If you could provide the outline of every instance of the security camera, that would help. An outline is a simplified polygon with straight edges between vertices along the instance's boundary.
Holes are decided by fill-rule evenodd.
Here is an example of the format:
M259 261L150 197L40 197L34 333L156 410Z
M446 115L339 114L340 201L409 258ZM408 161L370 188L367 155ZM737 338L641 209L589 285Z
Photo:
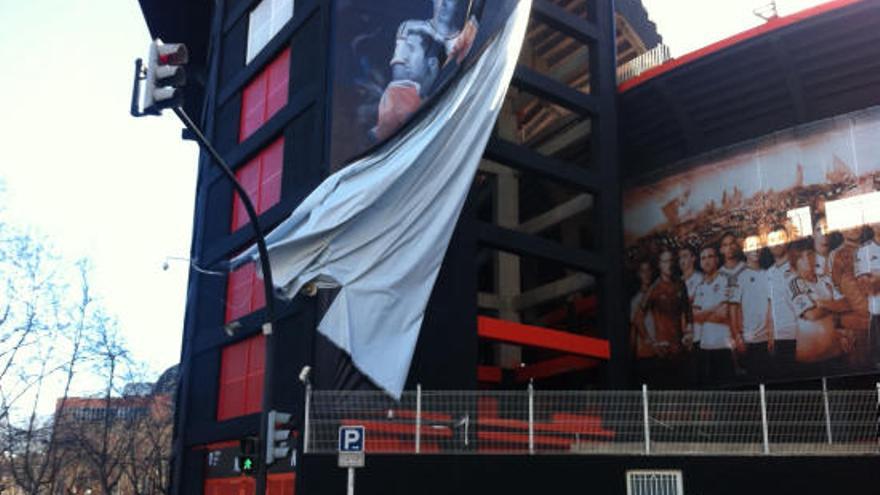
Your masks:
M305 366L304 366L300 372L299 376L299 380L303 383L307 383L311 372L311 367L307 365Z
M234 336L235 333L242 328L241 323L237 320L228 323L223 327L226 334L230 337Z

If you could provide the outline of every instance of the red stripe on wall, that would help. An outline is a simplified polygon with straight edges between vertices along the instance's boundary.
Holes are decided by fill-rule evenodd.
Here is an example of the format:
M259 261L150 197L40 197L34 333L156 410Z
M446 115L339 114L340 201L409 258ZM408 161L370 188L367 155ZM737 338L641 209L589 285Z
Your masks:
M610 357L610 345L606 339L582 336L560 331L487 317L481 316L478 319L478 334L481 338L559 351L566 353L608 360Z

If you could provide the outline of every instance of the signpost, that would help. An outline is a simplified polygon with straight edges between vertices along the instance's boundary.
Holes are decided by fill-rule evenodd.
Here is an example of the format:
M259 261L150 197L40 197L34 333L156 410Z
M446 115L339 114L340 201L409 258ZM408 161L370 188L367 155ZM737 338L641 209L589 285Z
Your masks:
M339 429L338 462L339 467L348 469L347 495L354 495L354 488L355 468L360 468L365 466L365 456L364 452L365 440L365 430L363 426L341 426Z

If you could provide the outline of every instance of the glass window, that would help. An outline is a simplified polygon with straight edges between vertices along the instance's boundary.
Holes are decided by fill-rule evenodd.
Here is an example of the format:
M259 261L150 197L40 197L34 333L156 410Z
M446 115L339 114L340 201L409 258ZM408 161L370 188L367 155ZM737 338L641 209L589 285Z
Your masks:
M292 17L294 12L294 5L293 0L262 0L251 13L249 19L248 40L247 45L246 64L250 63L253 59L283 27Z

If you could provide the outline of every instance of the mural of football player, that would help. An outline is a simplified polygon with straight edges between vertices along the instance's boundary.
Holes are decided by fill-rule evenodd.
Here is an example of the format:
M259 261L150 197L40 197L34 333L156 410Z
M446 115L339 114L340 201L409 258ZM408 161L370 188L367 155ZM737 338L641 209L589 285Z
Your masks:
M867 342L871 363L876 369L880 369L880 223L871 224L873 238L860 247L857 252L854 269L856 275L864 288L864 292L868 295L868 304L870 316L870 324Z
M455 61L460 64L470 52L478 30L478 23L475 16L470 15L471 1L467 0L433 0L433 15L431 19L423 20L408 20L401 25L401 29L412 30L422 32L430 36L444 46L447 61Z
M809 239L803 239L793 243L789 251L789 260L795 274L789 285L790 295L797 319L798 329L796 351L796 360L801 363L814 363L837 357L842 353L851 351L853 343L851 331L838 328L839 314L850 309L848 303L834 286L830 277L816 274L816 255Z
M445 58L444 50L433 38L418 30L406 30L402 25L397 36L393 58L390 62L392 79L385 89L378 106L377 124L371 131L375 140L382 140L388 137L407 122L420 107L426 98Z
M719 262L718 251L714 245L706 245L700 251L700 266L704 274L704 280L696 289L693 305L693 314L694 324L701 336L700 344L701 360L701 375L704 379L704 383L717 383L731 380L735 375L735 364L732 352L737 339L731 326L731 314L726 277L719 272Z

